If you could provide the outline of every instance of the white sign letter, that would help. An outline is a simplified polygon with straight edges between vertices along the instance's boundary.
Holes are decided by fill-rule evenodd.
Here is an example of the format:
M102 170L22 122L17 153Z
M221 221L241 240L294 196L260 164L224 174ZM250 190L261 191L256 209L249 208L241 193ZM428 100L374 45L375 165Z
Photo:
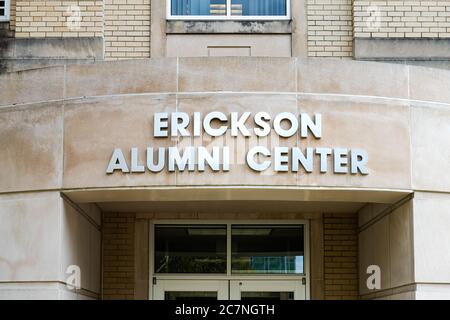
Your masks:
M108 165L106 172L108 173L112 173L116 170L120 170L125 173L129 173L129 170L124 157L121 149L120 148L116 148L115 150L114 148L113 154Z
M298 126L299 126L297 117L291 113L285 112L279 114L275 117L273 126L275 131L279 136L287 138L293 136L298 130ZM281 122L285 120L290 121L291 125L290 129L286 130L282 128L281 123Z
M270 161L265 161L261 163L257 163L254 158L255 158L255 155L260 154L261 154L267 157L270 157L270 151L265 147L259 146L251 148L247 154L246 159L246 161L250 168L256 171L263 171L267 169L271 164Z
M168 128L168 114L166 113L155 113L154 116L154 137L167 137L168 135L168 131L166 130L162 130Z

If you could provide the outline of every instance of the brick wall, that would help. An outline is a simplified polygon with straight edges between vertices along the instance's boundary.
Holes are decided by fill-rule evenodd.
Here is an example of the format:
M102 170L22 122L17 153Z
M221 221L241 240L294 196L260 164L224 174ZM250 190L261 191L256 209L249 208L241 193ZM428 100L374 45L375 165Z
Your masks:
M11 31L13 31L15 30L16 20L16 0L11 0L10 3L10 23L9 27Z
M382 1L354 0L354 29L355 37L362 38L450 38L450 0L423 1L415 0L393 1Z
M99 37L103 36L103 0L80 1L56 1L52 0L48 1L29 1L15 0L15 5L11 8L15 11L14 18L15 36L18 38L41 37ZM81 19L79 25L72 23L70 16L77 12L74 8L79 8Z
M150 57L150 0L105 0L105 59L143 58Z
M103 299L134 299L134 253L135 215L124 213L103 213L102 239L103 249L103 286L102 291L103 295Z
M353 55L352 50L353 32L352 19L352 4L353 0L307 0L308 37L308 55L311 57L345 57L349 58Z
M358 250L357 221L358 219L356 214L351 215L345 214L324 214L324 286L325 299L329 300L334 299L358 299L358 275L357 262Z

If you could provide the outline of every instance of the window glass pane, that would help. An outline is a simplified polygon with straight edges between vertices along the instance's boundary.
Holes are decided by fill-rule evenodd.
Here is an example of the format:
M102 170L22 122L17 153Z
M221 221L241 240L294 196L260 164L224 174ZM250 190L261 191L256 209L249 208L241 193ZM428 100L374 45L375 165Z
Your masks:
M304 274L304 238L303 225L295 226L232 226L232 273L253 273L276 274Z
M287 0L232 0L231 13L232 15L237 16L241 15L244 16L287 16L287 6L286 4Z
M177 15L182 16L193 16L226 15L226 0L171 0L171 14L175 16Z
M177 225L157 225L155 228L155 273L226 273L226 226L191 225L187 226Z

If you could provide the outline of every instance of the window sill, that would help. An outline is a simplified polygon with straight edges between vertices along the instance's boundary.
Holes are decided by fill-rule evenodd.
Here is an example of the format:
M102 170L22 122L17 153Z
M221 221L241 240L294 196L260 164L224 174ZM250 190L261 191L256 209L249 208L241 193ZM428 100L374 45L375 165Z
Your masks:
M266 21L260 20L261 21L235 20L231 21L215 20L166 20L166 33L169 34L292 34L291 20L270 20Z

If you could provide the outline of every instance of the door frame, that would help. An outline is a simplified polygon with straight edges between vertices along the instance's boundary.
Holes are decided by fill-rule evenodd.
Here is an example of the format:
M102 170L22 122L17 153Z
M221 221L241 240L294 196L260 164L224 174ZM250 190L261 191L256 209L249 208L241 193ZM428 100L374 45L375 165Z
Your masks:
M305 297L306 301L310 299L310 225L308 220L301 220L297 219L289 220L285 219L281 220L272 219L268 220L240 220L233 219L227 220L213 219L209 220L183 219L158 219L154 220L149 220L149 271L148 299L153 300L153 289L154 277L157 280L176 280L180 281L185 280L244 280L299 280L306 279ZM289 275L283 274L261 274L257 275L247 274L231 274L231 225L304 225L304 274ZM155 275L154 272L154 227L159 224L172 225L227 225L227 274L161 274Z
M217 296L218 300L228 300L230 295L228 282L223 280L209 280L205 279L199 280L178 280L174 279L166 280L161 280L160 278L157 285L162 292L167 291L178 291L182 292L197 291L204 291L206 292L213 291L217 292ZM164 296L158 295L155 294L154 299L157 300L164 300Z
M263 281L251 280L231 280L229 288L229 296L231 300L241 300L241 292L249 292L253 291L258 292L294 292L294 299L301 300L303 295L306 300L306 285L305 288L305 292L302 293L303 284L299 281L282 280L278 279L279 280L267 280ZM240 290L242 286L244 289Z

